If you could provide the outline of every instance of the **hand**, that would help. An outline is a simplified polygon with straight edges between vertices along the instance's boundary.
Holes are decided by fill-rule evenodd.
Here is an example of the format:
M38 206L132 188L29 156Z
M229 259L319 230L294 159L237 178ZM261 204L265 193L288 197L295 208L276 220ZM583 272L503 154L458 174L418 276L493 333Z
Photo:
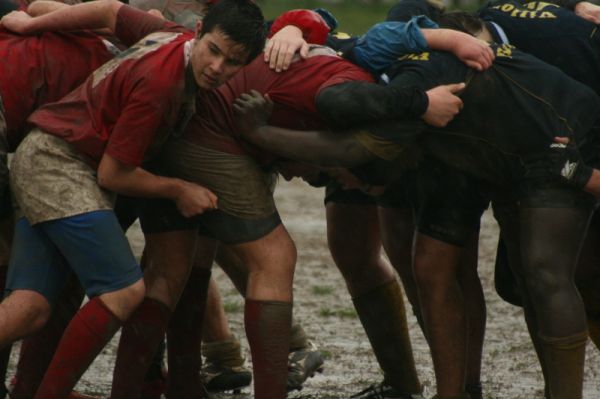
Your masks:
M425 122L433 126L440 127L446 126L463 107L463 103L461 99L455 95L466 87L464 83L458 83L454 84L438 86L426 92L429 100L429 104L425 113L422 117Z
M0 21L0 25L9 30L16 33L23 34L28 34L27 29L28 25L32 18L32 17L25 12L21 11L12 11L4 16Z
M600 24L600 6L585 1L577 4L574 10L575 14L595 24Z
M592 168L585 164L577 147L568 137L554 137L554 143L550 144L549 149L548 156L551 162L551 173L558 175L569 183L577 187L581 188L585 187L592 173Z
M301 58L306 59L308 55L309 47L307 43L303 38L302 32L297 26L289 25L280 30L272 37L268 41L264 51L264 61L269 63L269 67L277 72L285 71L289 68L294 56L298 51Z
M196 184L181 180L181 189L175 199L176 205L182 215L186 217L192 217L203 213L208 210L212 210L217 209L217 199L216 195L206 188Z
M469 67L481 71L488 69L492 64L495 57L493 51L487 43L468 34L460 32L454 32L458 36L453 41L455 44L452 51L457 57Z
M233 106L239 131L243 135L250 135L263 126L267 125L273 109L273 102L266 94L265 96L253 89L250 93L245 93L235 100Z

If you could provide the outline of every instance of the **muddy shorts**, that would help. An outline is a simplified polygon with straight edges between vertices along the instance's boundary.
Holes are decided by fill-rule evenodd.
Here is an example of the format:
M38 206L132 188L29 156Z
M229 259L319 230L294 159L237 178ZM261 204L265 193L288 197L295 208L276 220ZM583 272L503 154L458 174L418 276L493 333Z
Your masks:
M68 143L62 139L45 133L38 129L34 129L23 141L19 146L11 163L11 190L18 208L16 212L18 216L24 215L32 225L45 221L54 220L99 210L113 210L114 194L101 188L97 182L96 169L91 166L87 159Z
M241 155L234 155L210 149L182 139L174 139L169 142L159 160L160 166L152 169L157 173L190 181L210 189L218 198L218 210L208 212L195 218L185 218L178 211L173 201L167 200L142 200L139 208L141 225L145 233L153 233L198 228L200 234L209 236L227 244L237 244L258 239L269 233L281 223L273 198L274 178L273 174L262 169L252 157Z
M23 217L16 222L13 246L7 279L6 292L23 289L36 291L45 297L52 305L58 297L73 269L89 297L92 297L124 288L142 279L142 272L133 255L128 242L121 229L113 212L109 210L102 210L40 223L33 226Z
M338 182L332 180L327 184L325 193L324 204L330 203L357 205L373 205L385 208L413 208L414 204L413 202L412 191L409 191L408 174L406 179L399 180L388 185L384 193L377 196L370 195L358 189L344 190Z

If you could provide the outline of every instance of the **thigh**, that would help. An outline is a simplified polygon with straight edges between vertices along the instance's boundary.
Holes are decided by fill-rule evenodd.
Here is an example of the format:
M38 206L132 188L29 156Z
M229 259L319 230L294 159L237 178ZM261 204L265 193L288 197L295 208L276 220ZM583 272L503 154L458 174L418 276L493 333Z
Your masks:
M26 218L20 218L15 225L15 230L11 252L12 252L6 284L6 294L16 290L32 290L44 296L51 305L55 302L68 278L70 271L59 251L42 229L37 226L31 226Z
M128 242L113 211L97 211L47 222L41 223L40 226L56 246L67 261L69 265L77 275L88 296L91 297L119 290L134 283L142 278L142 272L134 257Z

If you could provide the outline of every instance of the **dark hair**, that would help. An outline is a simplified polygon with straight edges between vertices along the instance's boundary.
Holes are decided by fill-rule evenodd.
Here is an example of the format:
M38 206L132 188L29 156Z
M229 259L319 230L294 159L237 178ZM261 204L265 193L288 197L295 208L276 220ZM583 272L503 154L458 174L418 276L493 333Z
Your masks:
M440 27L459 31L474 35L480 32L483 28L483 21L474 15L461 11L453 11L441 15L438 21Z
M264 25L264 18L260 8L253 0L221 0L210 7L203 21L202 27L199 33L200 36L215 30L219 30L230 39L234 42L243 46L248 52L248 63L256 57L263 50L266 36Z
M444 10L443 6L441 2L422 0L400 0L397 4L391 7L387 15L386 21L408 22L413 16L424 15L436 23L440 15Z

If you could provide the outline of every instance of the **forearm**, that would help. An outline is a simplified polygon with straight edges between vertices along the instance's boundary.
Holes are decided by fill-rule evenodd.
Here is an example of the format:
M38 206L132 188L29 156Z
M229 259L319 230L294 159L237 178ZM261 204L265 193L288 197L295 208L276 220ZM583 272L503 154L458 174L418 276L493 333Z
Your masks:
M428 105L428 99L425 92L415 87L399 88L389 87L356 81L344 83L323 89L318 95L316 101L316 106L320 116L331 126L342 128L367 124L380 121L420 117L426 112Z
M60 7L55 7L52 11L53 6L41 5L38 10L34 9L35 12L51 11L35 17L30 20L25 28L25 34L31 34L40 33L46 31L67 31L87 29L99 29L106 28L113 32L115 28L118 11L123 4L115 0L98 0L72 6ZM34 7L36 3L33 3L31 7Z
M600 198L600 171L597 169L593 169L592 174L590 178L584 188L586 192L590 193L596 197Z
M27 7L27 13L33 17L35 17L50 13L60 9L70 7L69 5L57 1L43 0L36 0Z
M131 168L116 164L114 159L106 161L104 157L98 168L98 184L102 187L110 191L123 195L135 197L176 199L182 189L183 181L179 179L160 176L151 173L140 167Z
M456 31L449 29L420 29L428 45L431 49L450 52L453 52L460 40L471 36L465 33Z
M354 139L351 133L336 133L329 131L298 131L269 126L263 126L255 131L252 135L246 136L247 140L258 147L287 159L314 164L321 166L354 167L369 161L375 157Z

